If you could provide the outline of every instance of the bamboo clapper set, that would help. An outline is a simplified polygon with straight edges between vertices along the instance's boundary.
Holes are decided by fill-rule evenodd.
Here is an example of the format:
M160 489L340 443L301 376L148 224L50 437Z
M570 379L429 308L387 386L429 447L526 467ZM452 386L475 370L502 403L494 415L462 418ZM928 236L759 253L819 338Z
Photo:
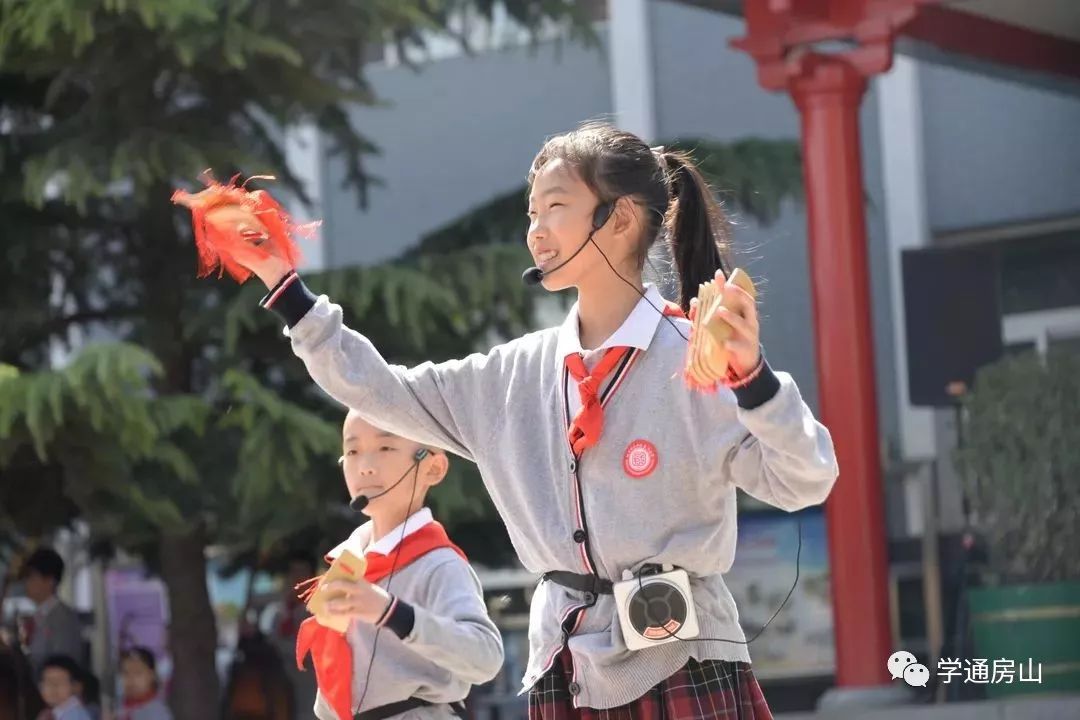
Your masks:
M319 624L342 633L348 629L351 617L347 615L330 615L326 606L329 601L345 596L341 593L331 595L323 586L327 583L339 580L354 582L363 579L367 561L362 557L358 557L344 549L333 561L326 573L319 578L316 586L308 597L306 607Z
M729 377L729 362L725 344L732 336L733 330L730 324L714 315L723 304L723 286L714 280L700 284L697 297L698 301L697 309L691 324L691 331L684 371L686 382L693 388L701 390L713 390L719 382ZM726 282L735 284L756 300L756 290L749 276L740 269L735 269Z

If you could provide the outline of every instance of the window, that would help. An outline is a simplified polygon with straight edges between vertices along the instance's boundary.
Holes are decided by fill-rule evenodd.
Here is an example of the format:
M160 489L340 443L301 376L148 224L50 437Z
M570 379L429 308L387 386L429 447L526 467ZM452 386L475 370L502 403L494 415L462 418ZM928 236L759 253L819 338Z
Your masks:
M1047 232L1026 234L1018 233L998 245L997 257L999 270L1002 316L1002 336L1008 354L1033 349L1044 355L1050 347L1062 347L1080 352L1080 226Z
M1041 236L1013 240L1003 244L1000 253L1002 311L1005 315L1069 307L1080 307L1080 228Z

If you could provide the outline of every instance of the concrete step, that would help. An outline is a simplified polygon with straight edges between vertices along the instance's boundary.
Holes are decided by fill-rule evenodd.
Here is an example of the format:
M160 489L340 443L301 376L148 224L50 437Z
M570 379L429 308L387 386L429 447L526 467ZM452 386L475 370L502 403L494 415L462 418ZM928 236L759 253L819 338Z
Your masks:
M910 705L882 708L849 709L807 713L781 713L776 715L777 720L1080 720L1080 693L1019 699L995 700L929 705Z

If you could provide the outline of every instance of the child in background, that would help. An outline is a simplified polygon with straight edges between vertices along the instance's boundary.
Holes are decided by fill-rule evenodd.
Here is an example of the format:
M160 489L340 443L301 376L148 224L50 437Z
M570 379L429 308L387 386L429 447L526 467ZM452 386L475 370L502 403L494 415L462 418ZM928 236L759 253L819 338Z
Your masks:
M123 698L122 705L117 714L117 720L172 720L172 714L160 695L159 689L160 685L156 670L156 661L151 651L142 647L134 647L121 654L121 675Z
M83 705L79 696L79 690L82 679L82 669L70 656L55 655L45 659L40 673L39 688L43 699L47 706L38 716L38 720L91 720L91 716Z

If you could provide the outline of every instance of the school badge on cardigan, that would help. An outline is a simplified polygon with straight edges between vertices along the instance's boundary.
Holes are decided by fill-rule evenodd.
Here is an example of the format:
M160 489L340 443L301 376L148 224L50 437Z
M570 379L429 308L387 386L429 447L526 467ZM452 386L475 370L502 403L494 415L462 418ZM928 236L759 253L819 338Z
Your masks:
M658 465L658 453L655 446L650 441L639 439L630 443L625 450L623 458L623 470L629 476L636 479L644 478L652 473Z

